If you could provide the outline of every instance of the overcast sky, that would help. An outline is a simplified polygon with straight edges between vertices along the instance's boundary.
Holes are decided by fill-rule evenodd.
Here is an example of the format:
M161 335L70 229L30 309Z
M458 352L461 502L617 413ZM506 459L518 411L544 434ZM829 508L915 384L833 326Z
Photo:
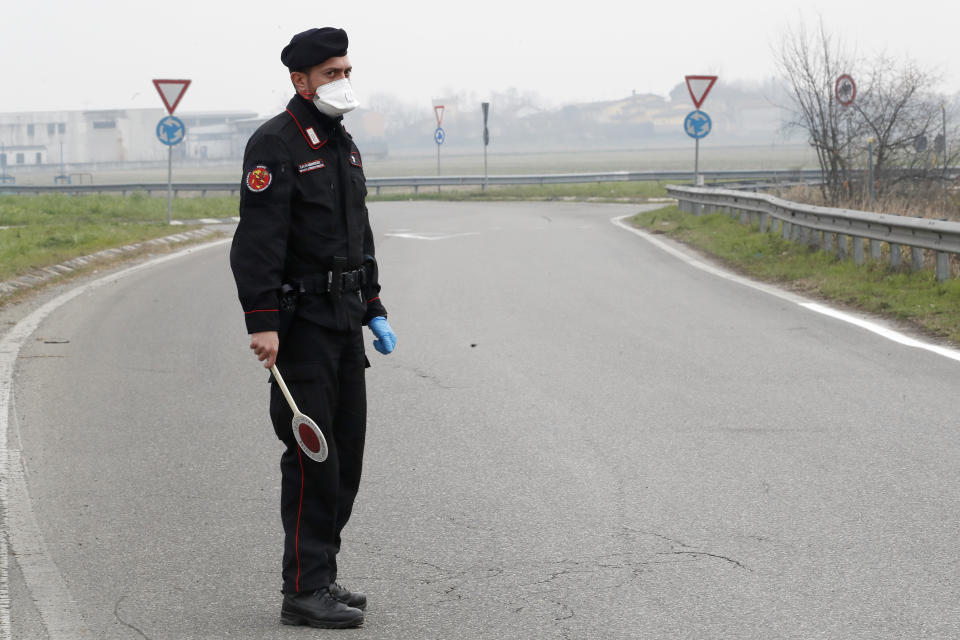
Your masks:
M888 1L666 0L584 0L569 2L378 0L295 2L284 0L164 0L151 3L132 0L46 1L4 0L0 23L0 112L161 107L152 78L188 78L193 80L177 111L250 110L264 116L281 110L292 92L278 53L294 33L315 26L340 26L349 32L354 87L361 102L376 93L390 93L430 111L431 99L452 92L473 92L480 100L511 87L538 93L548 105L619 98L637 91L665 95L688 74L718 74L722 81L761 80L776 73L771 52L785 28L802 20L812 25L821 15L828 27L866 54L883 49L897 56L908 56L943 75L942 92L960 92L957 38L960 4L943 0Z

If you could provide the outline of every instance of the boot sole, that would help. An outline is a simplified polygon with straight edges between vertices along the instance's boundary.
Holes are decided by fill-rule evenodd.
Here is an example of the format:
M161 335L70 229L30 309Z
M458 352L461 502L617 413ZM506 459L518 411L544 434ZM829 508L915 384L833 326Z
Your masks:
M314 628L333 629L338 629L353 628L361 626L365 618L361 615L352 619L337 621L314 619L299 615L293 614L281 613L281 623L285 625L296 626L309 626Z

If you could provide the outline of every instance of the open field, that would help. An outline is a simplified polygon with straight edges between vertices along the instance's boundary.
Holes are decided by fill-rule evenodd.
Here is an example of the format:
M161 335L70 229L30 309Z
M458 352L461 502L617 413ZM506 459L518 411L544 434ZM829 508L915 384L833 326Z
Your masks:
M488 156L488 174L506 174L578 173L612 171L673 170L692 170L694 158L693 144L688 148L617 150L580 150L520 153L498 153L491 147ZM816 160L808 147L800 145L775 145L760 147L711 148L707 142L701 146L701 168L705 170L744 169L815 168ZM427 147L424 152L392 155L385 158L364 158L364 170L369 177L437 175L436 149ZM78 181L106 184L145 182L166 183L167 167L164 163L153 167L124 170L112 168L100 170L75 169L90 175L74 177ZM173 180L177 182L240 181L241 166L239 161L198 166L173 166ZM441 153L441 175L483 175L483 149L478 147L476 154ZM59 173L59 167L32 169L12 167L10 171L17 178L17 185L54 184L53 177ZM76 171L68 167L67 174Z
M675 206L637 215L632 223L655 233L662 233L718 257L734 269L754 278L783 285L810 297L826 299L840 305L876 313L919 329L928 334L960 346L960 278L937 283L932 270L912 272L905 268L893 269L884 261L871 261L858 267L851 260L839 261L832 255L801 244L782 239L778 233L760 233L757 226L744 225L722 213L700 216L684 213Z

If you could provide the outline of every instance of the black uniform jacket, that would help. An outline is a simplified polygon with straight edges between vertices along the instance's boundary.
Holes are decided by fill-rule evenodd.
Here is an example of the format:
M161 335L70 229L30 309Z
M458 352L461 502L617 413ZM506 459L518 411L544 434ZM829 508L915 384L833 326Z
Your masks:
M365 201L366 189L361 155L340 120L322 115L310 101L294 95L284 112L266 122L249 138L244 155L240 205L240 221L233 239L230 258L248 333L281 330L281 288L285 284L304 279L322 279L334 267L334 257L347 258L341 265L344 271L354 270L376 254ZM295 316L325 328L340 330L357 329L374 317L387 315L379 299L380 288L375 271L368 260L366 282L360 292L344 292L341 296L312 293L299 296Z

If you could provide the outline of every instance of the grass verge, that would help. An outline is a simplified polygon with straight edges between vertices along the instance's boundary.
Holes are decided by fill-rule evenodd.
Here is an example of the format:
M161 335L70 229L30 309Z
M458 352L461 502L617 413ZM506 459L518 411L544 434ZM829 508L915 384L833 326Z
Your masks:
M585 200L607 202L642 201L652 198L666 196L665 182L634 181L630 182L569 184L490 186L485 192L476 186L460 187L441 187L439 191L434 187L423 187L414 195L412 188L399 191L392 189L377 195L371 190L368 201L425 200L469 201L536 200Z
M93 254L106 249L128 245L197 228L189 225L173 227L163 224L140 224L75 223L38 226L28 225L0 229L0 282L77 257Z
M165 197L151 197L139 191L129 195L97 194L71 196L64 194L20 195L0 195L0 225L31 225L81 223L165 223L167 218L167 201ZM171 218L181 220L189 220L203 218L223 218L237 215L239 198L235 196L217 196L200 198L174 198L171 205Z
M960 345L960 279L937 282L932 271L893 270L886 262L870 261L858 267L850 260L839 261L832 255L801 244L782 239L777 233L760 233L757 226L744 225L722 213L700 216L683 213L675 206L635 215L633 224L650 232L664 234L719 258L735 270L760 280L776 283L809 296L832 301L841 305L877 314L909 324L932 336Z
M173 227L166 224L166 200L137 194L125 197L108 195L70 196L60 194L35 196L0 196L0 281L8 280L58 264L76 257L90 255L106 249L134 244L196 228L188 225ZM236 216L236 197L174 200L174 212L179 217L194 218ZM128 257L160 250L156 246L124 255ZM97 260L98 267L105 264L104 260Z

